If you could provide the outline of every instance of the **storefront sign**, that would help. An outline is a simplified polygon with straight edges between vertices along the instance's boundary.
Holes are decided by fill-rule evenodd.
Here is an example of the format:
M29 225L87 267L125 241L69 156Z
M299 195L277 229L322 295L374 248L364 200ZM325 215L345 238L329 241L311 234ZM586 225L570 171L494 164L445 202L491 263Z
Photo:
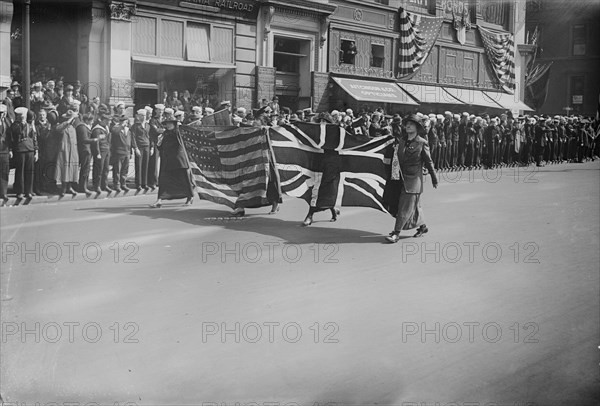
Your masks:
M583 95L573 95L572 98L572 104L583 104Z
M256 1L252 0L183 0L178 4L182 7L194 8L217 12L220 11L236 13L241 13L249 17L257 14L259 6Z

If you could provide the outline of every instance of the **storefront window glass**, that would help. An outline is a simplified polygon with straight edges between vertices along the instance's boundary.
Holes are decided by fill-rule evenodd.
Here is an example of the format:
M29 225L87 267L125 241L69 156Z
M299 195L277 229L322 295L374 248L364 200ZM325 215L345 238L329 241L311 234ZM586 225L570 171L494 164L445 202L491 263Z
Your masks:
M187 59L191 61L210 61L210 54L209 26L207 25L192 23L187 23Z

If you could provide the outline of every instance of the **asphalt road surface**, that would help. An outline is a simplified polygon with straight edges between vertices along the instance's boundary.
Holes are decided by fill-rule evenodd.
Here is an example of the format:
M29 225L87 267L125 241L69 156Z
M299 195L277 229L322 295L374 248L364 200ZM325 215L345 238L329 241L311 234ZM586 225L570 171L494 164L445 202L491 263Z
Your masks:
M430 232L416 240L408 230L401 235L408 237L393 246L383 241L394 225L391 216L368 208L344 207L338 222L330 222L329 213L317 213L312 227L300 226L308 209L305 202L287 197L278 214L268 215L269 208L253 209L242 219L231 218L229 208L202 201L185 208L182 201L167 202L161 209L150 209L151 196L44 204L0 209L2 250L1 275L1 396L6 404L65 403L111 405L317 405L596 405L600 403L599 352L600 167L598 163L552 165L544 168L444 174L436 191L429 181L421 198Z

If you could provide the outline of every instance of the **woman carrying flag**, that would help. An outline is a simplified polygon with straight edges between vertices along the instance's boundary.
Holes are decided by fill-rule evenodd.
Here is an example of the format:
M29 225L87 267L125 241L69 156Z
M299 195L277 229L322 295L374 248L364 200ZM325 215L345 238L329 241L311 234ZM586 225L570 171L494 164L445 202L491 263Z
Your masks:
M158 208L162 207L162 199L166 200L187 198L185 205L192 205L194 194L194 183L191 174L191 170L183 140L178 128L178 122L176 118L172 117L165 119L162 123L166 129L158 138L157 147L160 152L160 158L159 189L157 201L149 207Z
M386 238L387 242L394 243L400 241L400 231L418 228L414 237L419 237L429 231L423 220L422 210L420 204L420 196L423 190L423 165L428 170L432 179L433 187L437 188L438 182L429 150L428 142L418 134L424 134L425 130L419 118L415 113L403 119L404 131L400 125L400 119L392 123L393 133L396 139L393 151L391 173L386 184L383 198L385 207L396 219L394 229Z

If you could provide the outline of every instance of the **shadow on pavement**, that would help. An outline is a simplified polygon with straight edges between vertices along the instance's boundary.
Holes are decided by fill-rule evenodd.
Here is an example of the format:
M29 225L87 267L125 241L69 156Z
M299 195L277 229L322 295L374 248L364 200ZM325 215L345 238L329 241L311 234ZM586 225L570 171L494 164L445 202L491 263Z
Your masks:
M333 228L326 225L331 225L329 214L324 212L315 214L313 224L308 227L301 226L303 218L293 221L280 219L278 215L258 214L247 214L243 217L234 217L229 210L197 209L182 206L181 203L165 203L161 209L153 209L145 205L121 207L106 207L82 208L77 210L110 213L126 213L136 216L142 216L151 219L164 219L182 222L198 226L220 226L224 229L245 232L258 233L266 236L278 238L290 244L331 243L368 243L385 244L384 236L366 231L346 228ZM335 224L343 227L344 219L342 214Z

